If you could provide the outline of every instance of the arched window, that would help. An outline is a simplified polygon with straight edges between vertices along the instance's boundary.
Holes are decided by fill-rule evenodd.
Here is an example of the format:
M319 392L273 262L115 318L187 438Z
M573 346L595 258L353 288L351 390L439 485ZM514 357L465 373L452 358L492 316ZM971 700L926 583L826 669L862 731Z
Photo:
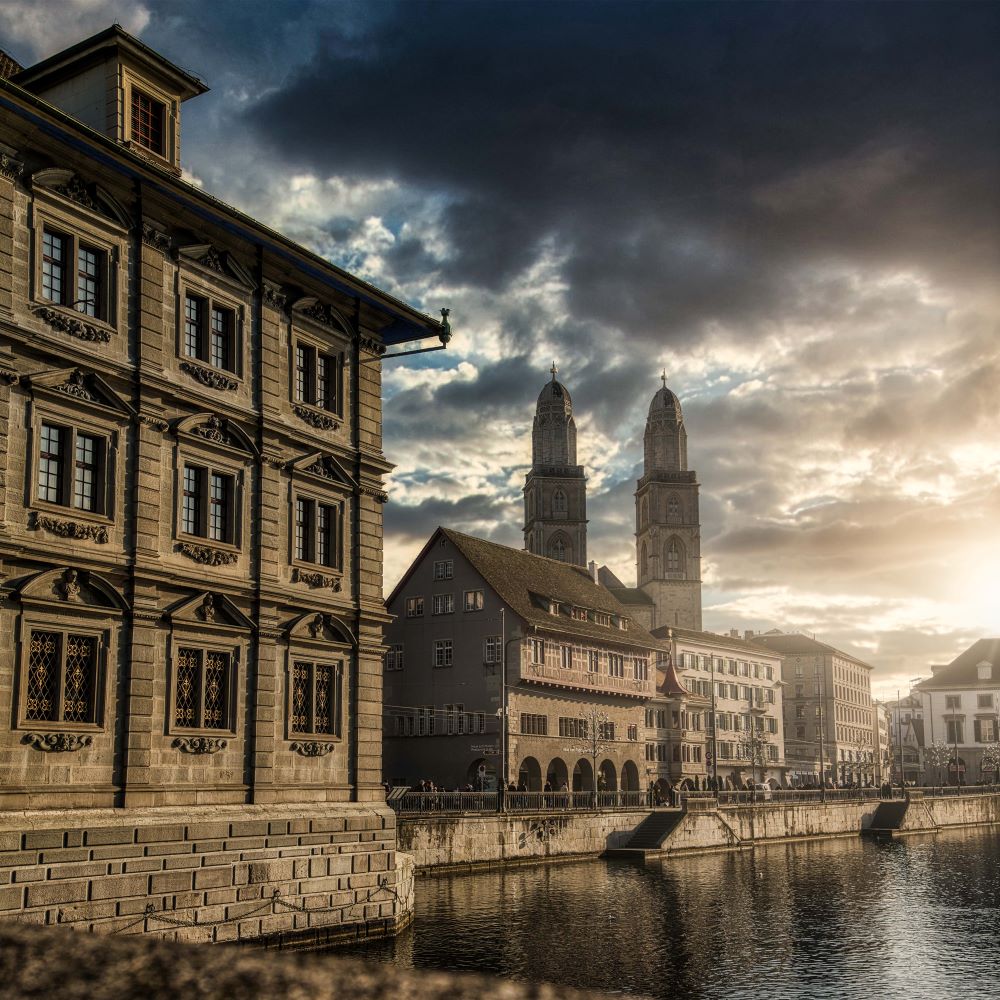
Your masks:
M679 499L676 494L672 494L668 499L667 504L667 514L669 519L674 520L679 520L681 515L681 507Z
M639 518L639 524L640 528L644 528L648 523L649 511L648 502L648 498L643 497L640 503Z
M677 538L673 537L668 540L665 551L665 572L669 578L683 578L684 574L684 560L683 547Z
M549 541L549 557L561 561L568 561L571 557L571 549L565 538L561 535L556 535Z
M553 513L558 515L567 513L567 497L564 491L558 488L553 495Z
M648 576L648 556L646 544L647 543L643 542L640 551L640 576L644 581Z

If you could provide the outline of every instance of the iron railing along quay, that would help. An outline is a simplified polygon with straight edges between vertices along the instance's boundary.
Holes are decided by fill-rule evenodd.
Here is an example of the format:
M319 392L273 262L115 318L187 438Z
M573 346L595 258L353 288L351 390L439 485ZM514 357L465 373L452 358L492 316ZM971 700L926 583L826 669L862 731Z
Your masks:
M503 795L502 811L512 813L546 812L562 810L583 811L618 811L650 808L650 793L639 791L601 791L596 793L589 791L516 792L506 791ZM392 799L389 804L400 814L433 813L479 813L500 811L497 792L459 792L411 790Z

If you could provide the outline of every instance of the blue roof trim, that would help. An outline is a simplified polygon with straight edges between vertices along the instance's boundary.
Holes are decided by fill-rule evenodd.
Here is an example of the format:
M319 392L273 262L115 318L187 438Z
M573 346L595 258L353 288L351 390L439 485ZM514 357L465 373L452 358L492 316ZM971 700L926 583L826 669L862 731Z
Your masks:
M147 177L91 144L0 95L0 106L29 121L42 132L85 154L114 171L133 180L139 180L146 186L183 205L194 214L249 242L264 246L270 253L323 284L351 298L356 298L382 311L395 312L393 305L375 295L341 281L320 266L302 260L289 250L257 231L234 220L226 218L222 208L216 209L201 205L197 201ZM381 333L386 346L439 336L440 324L428 318L428 326L398 315ZM302 248L302 253L311 254L308 250Z

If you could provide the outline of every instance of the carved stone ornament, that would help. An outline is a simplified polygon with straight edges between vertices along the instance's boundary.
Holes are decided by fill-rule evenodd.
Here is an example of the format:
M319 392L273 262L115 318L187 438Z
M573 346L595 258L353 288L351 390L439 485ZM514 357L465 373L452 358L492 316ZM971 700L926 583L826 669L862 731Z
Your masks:
M228 740L224 738L201 736L193 736L191 737L176 737L172 743L173 747L185 753L196 754L214 754L228 747Z
M298 404L293 404L293 411L298 417L315 428L323 430L335 430L339 428L339 421L318 410Z
M211 415L207 422L193 429L192 433L214 443L225 444L231 443L231 439L228 434L224 431L222 419L215 415Z
M305 584L312 588L330 588L335 592L339 593L343 587L340 578L335 576L331 576L317 572L304 571L298 568L294 568L292 574L292 582Z
M198 612L198 616L207 623L214 623L216 617L215 600L213 595L209 593L205 597L202 605Z
M106 526L89 524L59 519L33 511L31 527L35 530L44 530L65 539L86 540L92 540L99 544L107 544L109 540L109 534Z
M292 751L308 757L321 757L329 754L335 749L335 744L331 742L309 741L298 741L291 743L290 748Z
M337 481L339 477L337 477L329 466L321 458L304 469L303 471L323 478L332 481Z
M180 365L181 369L207 387L220 390L233 390L237 388L239 383L234 379L222 373L189 361L182 361Z
M321 324L338 329L342 327L337 315L331 307L322 303L317 302L301 310L301 315L305 316Z
M164 254L168 254L171 249L171 240L167 235L145 221L142 225L142 242Z
M77 369L72 372L67 381L60 385L52 386L57 391L81 399L92 402L97 401L97 397L86 387L86 378L83 372Z
M94 738L88 734L57 732L46 733L42 732L28 732L23 738L23 743L28 744L41 751L48 752L73 752L91 746Z
M382 490L373 487L363 486L360 488L360 492L364 495L374 498L378 503L383 504L387 503L389 499L388 493Z
M235 563L239 556L235 553L222 551L208 546L182 542L177 547L177 551L188 558L201 565L216 566L230 565Z
M73 601L78 599L81 590L78 580L78 573L75 569L69 568L64 571L62 580L57 585L57 590L65 601Z
M97 343L108 343L111 338L110 332L48 307L34 307L32 312L56 331L65 333L85 341Z
M11 369L0 367L0 380L10 385L18 384L20 378L19 373Z
M166 431L169 427L169 422L161 417L149 414L140 413L137 418L140 423L160 431Z
M0 174L13 181L17 179L23 171L24 167L23 163L6 152L0 152Z
M219 252L215 248L210 246L198 262L204 266L221 274L225 274L226 270Z
M386 353L387 348L384 344L371 337L361 335L358 340L361 350L380 356Z
M280 287L269 282L265 282L263 288L263 300L265 304L279 311L283 309L287 301L287 296L281 291Z
M91 195L86 186L79 176L74 174L65 184L53 188L56 192L90 210L101 212L102 208L95 198Z

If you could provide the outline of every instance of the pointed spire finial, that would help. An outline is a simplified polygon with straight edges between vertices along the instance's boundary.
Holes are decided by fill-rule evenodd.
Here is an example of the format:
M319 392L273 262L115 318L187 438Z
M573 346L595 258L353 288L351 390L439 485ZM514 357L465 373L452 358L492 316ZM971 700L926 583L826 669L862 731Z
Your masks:
M666 384L667 380L665 368L665 366L661 374L661 379L663 383L664 388L666 388Z
M552 382L556 381L556 376L558 369L554 360L553 360L551 368L550 367L550 372L552 376Z

